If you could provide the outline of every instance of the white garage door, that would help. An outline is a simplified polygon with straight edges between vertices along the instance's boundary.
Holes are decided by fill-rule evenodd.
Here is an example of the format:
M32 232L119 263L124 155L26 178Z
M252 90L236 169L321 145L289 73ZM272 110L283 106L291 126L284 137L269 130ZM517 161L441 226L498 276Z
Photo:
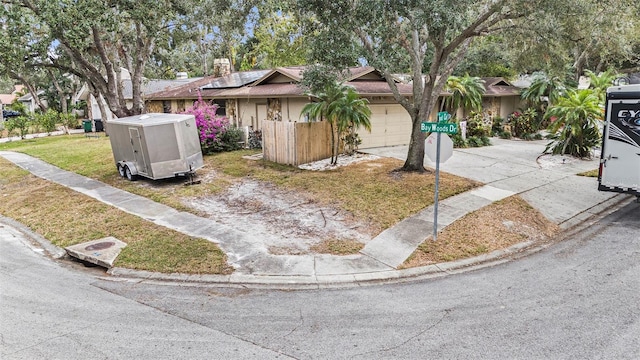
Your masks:
M407 111L399 105L396 104L392 105L369 105L372 112L371 119L371 133L361 128L358 132L362 140L361 149L368 148L409 144L411 132L411 119Z

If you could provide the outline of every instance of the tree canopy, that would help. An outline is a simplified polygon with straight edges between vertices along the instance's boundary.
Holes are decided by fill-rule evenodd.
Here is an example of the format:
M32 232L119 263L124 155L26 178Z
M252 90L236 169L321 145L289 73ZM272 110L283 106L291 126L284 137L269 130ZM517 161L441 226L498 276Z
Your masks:
M545 1L496 0L475 1L467 0L401 0L392 2L381 0L299 0L300 8L312 13L316 20L313 29L319 35L314 37L313 54L318 61L345 67L361 61L380 70L394 94L395 100L404 107L411 116L413 124L407 159L403 167L407 171L424 171L424 135L420 129L421 122L429 117L435 106L448 78L464 57L470 45L474 39L494 33L499 33L511 28L514 20L541 13ZM393 73L398 71L407 72L412 75L413 97L402 96L398 90Z
M58 0L3 0L0 11L0 73L26 85L32 94L45 89L62 109L73 85L64 80L74 76L86 83L94 96L102 96L117 117L140 113L144 107L143 77L172 78L177 71L187 71L191 76L211 75L213 58L229 58L234 69L268 68L301 64L331 66L339 70L353 65L370 65L382 72L391 89L395 91L395 73L408 73L413 81L413 96L405 97L396 92L395 98L415 120L410 149L405 169L422 171L423 142L418 123L428 118L449 75L504 76L541 71L563 80L568 72L574 80L588 69L597 74L608 69L637 68L640 33L636 20L640 7L632 0L569 0L560 2L545 0L260 0ZM323 84L336 79L320 79Z

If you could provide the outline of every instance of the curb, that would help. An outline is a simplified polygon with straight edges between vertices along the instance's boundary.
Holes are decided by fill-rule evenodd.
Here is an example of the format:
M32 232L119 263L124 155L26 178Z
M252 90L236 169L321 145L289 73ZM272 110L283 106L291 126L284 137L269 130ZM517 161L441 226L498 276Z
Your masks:
M66 257L66 251L58 246L54 245L48 240L42 236L36 233L29 228L23 224L13 219L0 215L0 224L5 224L10 226L14 228L25 236L29 240L36 243L45 251L47 255L54 259L60 259Z
M248 274L235 273L228 275L206 275L174 273L170 274L115 267L108 269L106 273L111 276L97 276L101 280L117 282L145 283L172 286L196 286L237 287L257 289L308 290L370 286L413 282L469 272L502 264L534 254L587 228L606 216L636 200L633 195L619 194L575 216L559 225L565 232L546 242L538 243L527 241L500 250L470 258L413 268L367 273L315 276L259 276ZM64 259L67 255L65 250L52 244L48 240L17 221L0 215L0 224L8 224L42 247L49 256L57 260Z
M238 287L260 289L301 290L360 287L387 284L406 283L464 273L502 264L534 254L587 228L603 218L634 201L635 197L624 194L619 194L585 211L566 221L560 225L565 232L546 242L538 243L531 241L526 241L507 248L470 258L413 268L369 273L335 275L327 276L257 276L248 274L214 275L167 274L114 267L106 271L112 277L102 277L108 281L121 281L180 286L197 286Z

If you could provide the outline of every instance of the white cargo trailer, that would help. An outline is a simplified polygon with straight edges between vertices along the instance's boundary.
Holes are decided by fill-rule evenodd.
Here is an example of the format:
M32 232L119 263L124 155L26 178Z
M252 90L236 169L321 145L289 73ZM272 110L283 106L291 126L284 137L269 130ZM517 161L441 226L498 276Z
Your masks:
M193 115L179 114L166 114L151 113L142 115L115 119L108 122L108 131L115 162L120 175L134 181L136 176L143 176L154 180L180 176L191 176L198 169L204 166L196 123Z
M633 194L640 197L640 84L624 85L607 88L605 111L605 123L603 135L603 141L598 179L599 185L598 190Z

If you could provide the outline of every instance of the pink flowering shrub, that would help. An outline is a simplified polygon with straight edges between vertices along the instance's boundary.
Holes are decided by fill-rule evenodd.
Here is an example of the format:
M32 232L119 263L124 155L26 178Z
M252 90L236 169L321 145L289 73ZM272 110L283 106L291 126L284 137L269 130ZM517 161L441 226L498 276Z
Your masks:
M184 113L194 115L199 133L201 147L204 154L215 152L236 150L240 147L239 143L242 138L241 130L232 127L227 117L217 115L218 105L204 101L200 95L198 99L191 108L187 109Z

